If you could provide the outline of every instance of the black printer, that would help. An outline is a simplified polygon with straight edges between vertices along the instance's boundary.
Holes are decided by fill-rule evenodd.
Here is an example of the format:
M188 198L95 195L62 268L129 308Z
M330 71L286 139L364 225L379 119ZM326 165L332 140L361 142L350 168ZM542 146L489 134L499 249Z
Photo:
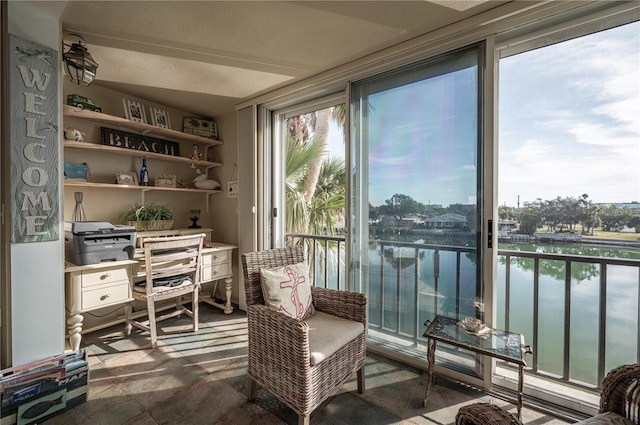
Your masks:
M136 242L136 232L134 227L123 225L114 225L107 222L86 221L82 222L65 222L65 244L67 261L77 265L97 264L103 262L133 259Z

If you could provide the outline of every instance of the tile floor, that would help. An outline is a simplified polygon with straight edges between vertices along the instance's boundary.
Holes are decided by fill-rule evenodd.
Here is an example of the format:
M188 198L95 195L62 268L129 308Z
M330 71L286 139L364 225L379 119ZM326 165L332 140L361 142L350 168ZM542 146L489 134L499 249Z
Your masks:
M250 403L246 399L247 327L245 313L237 310L232 315L225 315L217 308L202 303L200 310L200 330L196 333L182 331L187 327L188 317L161 322L157 349L151 349L148 333L136 330L128 337L123 334L124 324L84 335L82 346L87 349L90 366L90 380L88 401L45 422L46 425L154 425L169 424L192 425L205 424L238 425L247 424L256 425L297 424L297 415L264 390L258 389L256 400ZM366 390L364 394L357 393L355 377L335 396L314 412L310 420L312 425L442 425L454 423L455 414L460 406L480 400L489 401L490 397L441 380L431 388L428 407L422 407L425 384L423 372L376 355L369 355L366 364ZM555 425L568 423L525 408L523 414L524 424ZM494 400L513 412L515 406Z

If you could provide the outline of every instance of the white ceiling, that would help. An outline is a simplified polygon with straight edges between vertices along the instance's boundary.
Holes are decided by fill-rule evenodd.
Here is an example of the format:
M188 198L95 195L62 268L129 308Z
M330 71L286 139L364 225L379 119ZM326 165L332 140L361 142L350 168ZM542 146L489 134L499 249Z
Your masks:
M97 77L94 83L206 117L213 117L225 113L246 98L313 75L499 6L508 1L462 0L426 1L68 1L61 16L63 31L78 33L87 40L90 53L99 64Z

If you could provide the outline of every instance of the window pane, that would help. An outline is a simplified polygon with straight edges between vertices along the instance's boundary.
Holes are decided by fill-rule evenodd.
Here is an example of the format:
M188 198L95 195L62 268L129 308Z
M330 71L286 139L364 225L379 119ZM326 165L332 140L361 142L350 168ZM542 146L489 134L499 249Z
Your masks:
M344 232L345 184L346 176L344 160L344 103L339 105L290 116L283 120L283 131L286 147L286 224L287 244L302 244L306 249L306 256L309 260L314 285L336 289L346 289Z
M500 241L498 310L502 311L511 331L523 333L527 341L537 341L530 367L535 371L589 387L597 387L605 373L617 364L638 362L638 325L640 270L640 202L640 24L637 22L500 59L499 110L499 233ZM505 272L507 254L509 259L509 273Z
M353 175L353 257L362 260L353 264L354 281L361 283L363 291L369 294L369 314L368 335L370 341L421 359L425 359L424 320L432 320L437 313L453 317L480 316L482 309L477 243L479 236L477 195L479 183L479 116L481 69L480 62L481 48L474 48L446 55L355 84L353 110L354 124ZM438 350L439 361L478 374L474 356L459 350Z

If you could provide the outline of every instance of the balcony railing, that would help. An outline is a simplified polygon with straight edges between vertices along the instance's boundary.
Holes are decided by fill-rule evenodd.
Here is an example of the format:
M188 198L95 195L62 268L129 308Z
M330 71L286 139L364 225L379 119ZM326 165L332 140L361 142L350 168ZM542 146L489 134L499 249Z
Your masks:
M518 251L498 249L497 297L498 327L523 334L534 350L529 362L528 373L592 389L599 388L606 371L623 362L640 362L640 260ZM369 330L388 337L387 345L392 346L395 340L402 351L412 354L408 347L419 349L413 352L424 356L423 322L437 314L473 315L482 313L482 299L474 284L469 287L471 273L475 273L476 248L389 241L370 241L369 282L363 289L369 296ZM290 234L287 238L288 243L304 244L307 248L315 285L344 289L346 270L344 262L345 242L343 237ZM586 377L580 370L586 358L590 376ZM624 353L620 353L620 334L624 339ZM620 290L620 282L625 283L625 292Z
M310 266L310 271L315 286L342 290L346 289L345 245L345 238L342 236L331 236L296 234L286 234L286 240L288 245L302 245L306 247L308 259L315 259L309 262Z

